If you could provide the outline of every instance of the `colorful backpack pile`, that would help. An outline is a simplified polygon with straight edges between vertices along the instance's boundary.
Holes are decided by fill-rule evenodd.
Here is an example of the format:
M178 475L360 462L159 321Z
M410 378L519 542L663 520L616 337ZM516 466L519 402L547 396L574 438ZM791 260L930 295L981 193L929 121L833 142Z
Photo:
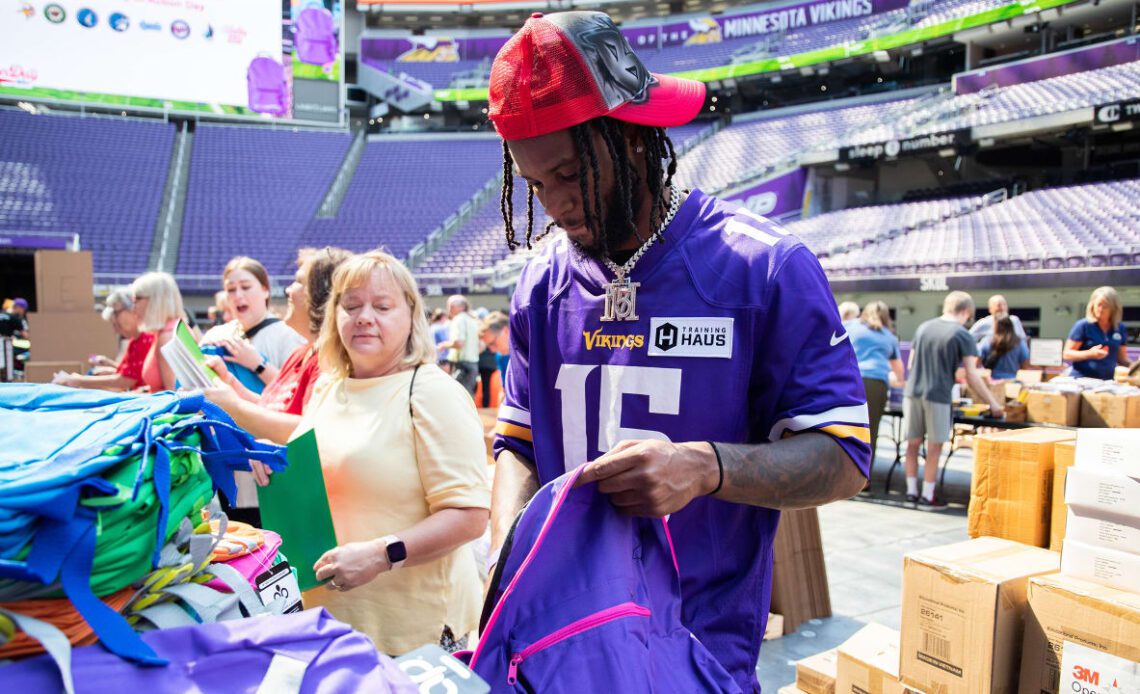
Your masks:
M285 468L284 447L257 442L199 394L163 393L139 396L47 386L0 384L0 573L0 661L47 650L60 669L66 690L71 692L70 647L98 642L111 652L136 664L159 665L166 663L137 633L148 630L214 622L283 611L283 604L262 604L247 574L226 563L254 555L266 546L265 536L232 530L218 508L215 490L234 496L233 472L257 458L279 472ZM272 552L256 554L262 563L273 566L279 539Z
M13 691L128 691L145 686L147 692L225 691L230 692L330 692L337 691L416 692L409 679L364 636L320 610L283 614L301 608L296 596L261 597L256 590L258 576L284 574L277 533L227 521L214 492L236 495L233 473L257 458L278 472L285 469L284 447L257 442L199 394L162 393L140 397L50 386L0 385L0 617L0 677Z

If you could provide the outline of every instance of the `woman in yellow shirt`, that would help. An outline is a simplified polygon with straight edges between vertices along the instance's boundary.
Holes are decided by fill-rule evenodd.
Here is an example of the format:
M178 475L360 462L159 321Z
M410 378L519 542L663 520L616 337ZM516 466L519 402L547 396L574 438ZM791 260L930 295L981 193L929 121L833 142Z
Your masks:
M454 645L477 626L482 592L473 554L466 544L481 536L488 522L490 498L482 427L470 395L437 367L435 350L415 280L398 260L377 250L353 258L337 268L319 341L322 372L295 435L315 429L338 545L315 563L316 577L329 583L304 595L306 607L325 606L334 616L370 636L381 652L398 656L427 643Z

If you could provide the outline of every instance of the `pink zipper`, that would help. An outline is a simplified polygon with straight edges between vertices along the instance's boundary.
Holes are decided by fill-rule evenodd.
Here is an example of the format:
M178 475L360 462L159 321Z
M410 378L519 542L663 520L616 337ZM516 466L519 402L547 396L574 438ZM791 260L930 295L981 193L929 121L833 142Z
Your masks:
M520 652L513 654L510 659L507 680L507 684L513 686L517 681L517 671L520 664L531 656L573 636L621 618L633 616L649 617L652 613L649 609L632 602L628 602L602 610L563 627L535 642Z
M563 504L587 464L584 463L570 473L563 486L559 491L533 545L493 610L487 623L483 630L483 634L490 633L506 603L520 579L533 560ZM474 670L483 650L486 641L481 637L470 660L469 667Z

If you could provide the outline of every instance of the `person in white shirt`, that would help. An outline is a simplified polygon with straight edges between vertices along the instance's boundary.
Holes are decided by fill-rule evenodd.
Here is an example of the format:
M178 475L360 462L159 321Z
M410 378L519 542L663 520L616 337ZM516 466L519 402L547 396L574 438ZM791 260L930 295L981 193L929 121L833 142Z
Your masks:
M449 330L449 339L439 347L450 349L449 361L452 366L452 375L473 395L475 391L478 374L478 362L481 343L479 338L480 330L479 322L470 312L469 303L463 295L454 295L448 298Z

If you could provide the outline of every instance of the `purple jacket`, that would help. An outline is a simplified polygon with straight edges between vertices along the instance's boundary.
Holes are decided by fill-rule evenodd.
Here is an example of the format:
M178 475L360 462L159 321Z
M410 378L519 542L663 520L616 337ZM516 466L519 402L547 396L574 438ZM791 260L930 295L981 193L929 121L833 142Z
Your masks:
M594 483L573 489L581 467L543 486L517 518L497 568L481 638L470 665L497 692L679 692L740 692L732 677L681 622L681 587L668 527L662 519L635 518L619 514Z

